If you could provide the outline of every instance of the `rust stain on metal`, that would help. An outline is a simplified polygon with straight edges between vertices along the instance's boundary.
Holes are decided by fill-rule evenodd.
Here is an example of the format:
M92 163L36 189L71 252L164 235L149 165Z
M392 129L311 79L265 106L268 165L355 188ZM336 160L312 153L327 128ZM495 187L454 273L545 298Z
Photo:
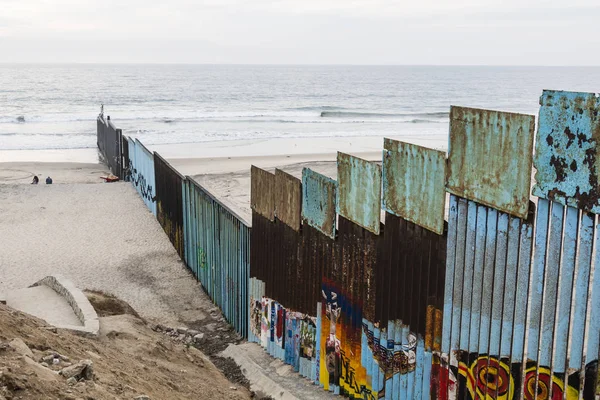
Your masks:
M600 157L598 157L598 148L600 136L600 100L597 94L545 90L540 98L540 108L536 146L535 166L537 170L533 194L566 205L596 213L600 213L600 194L599 187Z
M452 106L450 114L450 126L449 153L446 180L446 191L456 195L522 218L527 218L531 177L532 159L535 118L529 115Z
M361 159L344 153L338 152L337 162L338 192L339 197L338 202L338 213L362 227L378 235L380 230L381 192L381 168L378 164Z
M331 238L335 238L335 234L337 191L337 182L330 178L304 167L302 177L302 216L303 222L313 227L321 232Z
M299 179L281 170L275 169L275 193L277 194L275 202L275 214L278 220L279 220L296 231L300 231L302 200L302 184Z
M269 172L255 166L251 166L251 206L252 210L272 221L274 220L275 212L275 175Z
M446 161L444 152L385 138L384 142L383 159L383 206L385 210L393 214L404 218L436 233L442 234L444 229L445 193L445 173Z

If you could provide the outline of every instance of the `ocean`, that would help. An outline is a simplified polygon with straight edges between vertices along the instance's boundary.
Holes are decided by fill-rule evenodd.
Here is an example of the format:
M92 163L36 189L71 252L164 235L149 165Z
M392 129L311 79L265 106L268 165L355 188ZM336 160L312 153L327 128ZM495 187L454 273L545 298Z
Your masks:
M38 65L0 64L0 150L92 148L96 146L95 119L104 103L104 111L125 134L135 136L148 145L246 139L318 137L384 136L431 137L443 143L447 140L449 106L456 105L537 114L539 97L543 89L600 92L600 67L483 67L409 66L275 66L211 65L110 65L106 64Z

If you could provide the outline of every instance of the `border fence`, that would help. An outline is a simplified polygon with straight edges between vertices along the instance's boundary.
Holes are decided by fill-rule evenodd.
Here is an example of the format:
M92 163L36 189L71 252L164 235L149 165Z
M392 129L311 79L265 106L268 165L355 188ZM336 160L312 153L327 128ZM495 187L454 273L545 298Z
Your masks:
M123 141L121 129L116 128L108 116L105 119L103 115L97 117L97 145L103 161L107 164L112 174L124 180L123 168L124 164L123 151Z
M152 169L138 152L139 141L127 138L131 179L150 209L158 209L158 219L186 264L237 331L323 389L354 399L600 399L598 360L600 349L600 262L600 194L599 181L600 97L594 94L544 90L535 133L535 116L460 107L450 107L449 154L385 138L380 162L371 162L338 152L336 181L305 167L300 179L277 169L274 173L253 166L251 172L252 227L190 177L183 177L155 152ZM99 119L98 136L108 135ZM531 185L533 166L536 174L532 193Z

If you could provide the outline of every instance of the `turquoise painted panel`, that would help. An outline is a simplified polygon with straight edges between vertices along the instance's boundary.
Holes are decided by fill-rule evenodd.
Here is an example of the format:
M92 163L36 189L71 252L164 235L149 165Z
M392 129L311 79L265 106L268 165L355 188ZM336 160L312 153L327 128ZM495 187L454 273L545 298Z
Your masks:
M336 220L337 188L337 182L308 168L304 168L302 175L302 216L303 222L315 228L329 237L335 238Z
M445 179L446 159L444 152L385 138L384 142L383 159L383 208L390 213L404 218L414 223L439 234L443 234L444 224L445 201L446 197L444 183Z
M452 106L450 115L449 153L446 180L446 187L449 192L456 195L522 218L527 218L530 189L535 116Z
M338 202L338 213L362 227L378 235L380 230L381 194L381 168L378 164L371 162L346 154L338 152L337 161L338 193L339 197Z
M598 157L600 133L600 100L597 94L545 90L541 96L536 145L536 154L534 163L537 170L536 181L533 191L534 195L587 211L596 213L600 212L600 192L599 187L600 157Z

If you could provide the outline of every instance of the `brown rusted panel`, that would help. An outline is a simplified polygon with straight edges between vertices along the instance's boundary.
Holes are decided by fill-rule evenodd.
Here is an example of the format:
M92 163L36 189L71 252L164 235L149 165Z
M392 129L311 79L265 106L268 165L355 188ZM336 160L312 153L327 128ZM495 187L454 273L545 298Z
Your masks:
M600 99L597 94L545 90L540 99L540 107L536 145L535 167L536 171L536 184L533 190L534 195L590 212L600 213L600 191L599 186L600 166L599 147L600 135Z
M155 151L154 156L155 182L156 188L157 219L180 256L184 260L183 211L182 182L186 179Z
M275 175L253 165L251 168L251 209L263 216L271 221L274 221L275 211L275 189L276 185L275 180Z
M444 152L385 138L384 142L383 159L383 206L386 211L404 218L439 234L443 234L445 205L445 178L446 158Z
M275 169L275 214L278 220L289 226L296 231L300 231L302 202L302 184L299 179L281 170Z
M475 201L521 218L527 218L531 178L532 156L535 119L533 115L528 115L452 106L450 114L450 128L449 153L446 180L447 191L460 197Z
M378 164L361 159L344 153L338 152L337 162L338 192L338 214L354 222L360 226L378 235L380 227L381 193L381 168Z
M409 326L411 332L417 333L425 338L428 333L429 344L433 347L434 335L434 319L427 320L428 307L441 310L444 289L443 280L445 273L445 246L446 236L437 234L393 214L386 213L385 228L383 235L383 261L387 266L379 269L381 276L376 277L380 281L378 294L381 298L378 303L382 309L377 311L378 319L384 321L400 319L402 323ZM429 312L431 317L436 314L430 308ZM442 285L438 284L442 275ZM428 331L427 322L431 324Z

